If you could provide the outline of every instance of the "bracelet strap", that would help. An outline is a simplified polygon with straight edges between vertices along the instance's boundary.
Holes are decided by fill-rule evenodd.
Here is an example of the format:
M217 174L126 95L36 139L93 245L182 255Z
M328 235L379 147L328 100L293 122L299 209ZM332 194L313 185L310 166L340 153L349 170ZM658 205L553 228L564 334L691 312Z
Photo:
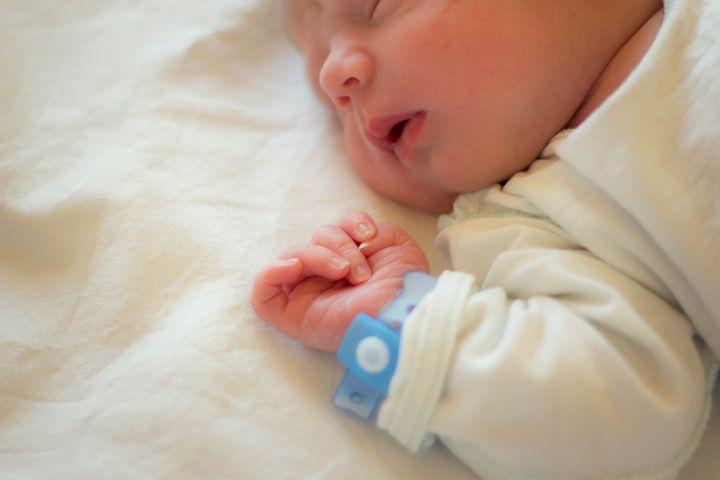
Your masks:
M399 355L400 331L403 323L423 297L432 290L438 280L434 277L416 270L405 274L403 281L403 288L395 299L382 310L376 319L364 313L357 315L346 332L337 354L338 361L345 366L347 370L333 397L334 404L363 420L372 422L383 399L387 396L390 383L395 372Z

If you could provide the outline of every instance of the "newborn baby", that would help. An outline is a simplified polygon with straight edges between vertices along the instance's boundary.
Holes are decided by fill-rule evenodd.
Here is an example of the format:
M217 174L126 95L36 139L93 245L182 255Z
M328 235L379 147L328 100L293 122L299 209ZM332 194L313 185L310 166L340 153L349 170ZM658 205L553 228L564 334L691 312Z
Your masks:
M570 1L400 0L285 0L287 32L306 57L311 80L319 97L338 113L352 166L366 183L387 197L424 209L453 214L441 217L438 245L450 266L402 325L398 363L376 421L413 452L439 439L484 479L673 478L694 449L705 422L720 349L720 216L718 204L720 138L706 126L719 124L720 43L712 25L720 24L720 7L709 0ZM364 212L351 212L334 225L320 227L309 244L288 249L258 275L251 297L258 315L289 336L316 348L335 352L359 312L376 315L399 293L406 272L429 270L422 250L397 224L376 221Z

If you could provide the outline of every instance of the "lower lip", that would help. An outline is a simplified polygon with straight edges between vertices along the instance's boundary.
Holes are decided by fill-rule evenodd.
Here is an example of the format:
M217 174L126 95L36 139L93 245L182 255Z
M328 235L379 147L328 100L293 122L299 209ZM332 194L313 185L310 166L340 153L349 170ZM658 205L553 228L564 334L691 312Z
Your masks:
M402 134L393 146L393 150L396 156L401 160L405 161L409 159L413 146L418 140L422 134L426 122L427 114L426 112L418 112L406 124Z

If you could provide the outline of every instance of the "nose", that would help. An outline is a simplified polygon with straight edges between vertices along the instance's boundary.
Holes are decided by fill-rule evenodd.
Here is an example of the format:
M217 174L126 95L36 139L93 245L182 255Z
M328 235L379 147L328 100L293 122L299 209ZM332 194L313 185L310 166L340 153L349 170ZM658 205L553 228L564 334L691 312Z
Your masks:
M353 95L364 89L372 83L375 72L375 61L373 57L367 50L347 44L333 46L320 71L319 82L322 89L338 108L346 109L351 107Z

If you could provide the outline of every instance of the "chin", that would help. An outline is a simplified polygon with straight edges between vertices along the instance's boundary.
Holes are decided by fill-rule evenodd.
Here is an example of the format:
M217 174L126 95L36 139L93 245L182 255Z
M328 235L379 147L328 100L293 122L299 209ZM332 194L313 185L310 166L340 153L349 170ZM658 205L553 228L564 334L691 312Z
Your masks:
M457 195L451 195L449 194L436 197L430 197L430 196L419 198L395 198L393 199L405 205L424 211L431 213L440 214L448 213L452 211L453 205Z

